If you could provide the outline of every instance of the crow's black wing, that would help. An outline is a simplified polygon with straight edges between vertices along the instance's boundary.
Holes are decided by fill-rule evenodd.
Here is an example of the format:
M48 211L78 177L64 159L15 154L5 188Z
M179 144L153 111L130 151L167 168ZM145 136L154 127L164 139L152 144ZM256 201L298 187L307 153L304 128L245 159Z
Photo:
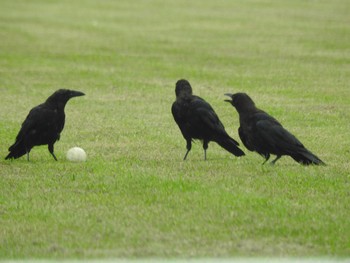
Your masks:
M252 142L250 137L248 133L246 133L246 131L241 127L239 127L238 132L240 138L243 144L248 150L252 151L256 150L255 149L253 142Z
M256 124L256 140L257 148L261 149L273 154L280 155L288 155L293 153L304 147L302 143L298 139L272 118L273 119L267 119L259 120Z
M16 142L18 141L25 140L27 145L37 145L46 144L58 140L61 132L64 126L64 116L60 116L56 111L47 107L43 103L31 110L23 123L19 132L16 138Z
M261 120L256 123L256 136L257 140L256 143L260 148L256 150L261 153L271 153L279 156L283 155L287 155L291 156L294 160L305 165L315 164L316 165L324 165L325 163L315 155L307 149L304 146L296 137L287 130L277 121L274 118L271 117L267 118L261 118Z
M193 130L196 136L193 137L200 138L206 141L214 141L222 147L236 156L243 156L244 152L238 147L239 143L228 135L225 130L224 126L219 119L213 108L205 101L199 97L195 96L190 105L191 111L191 115L192 123L195 123L196 131Z
M173 117L175 121L178 125L179 126L180 126L182 122L180 112L181 114L181 111L179 103L176 100L172 105L171 109Z
M171 109L173 117L179 128L184 138L187 140L191 139L191 135L189 134L188 127L188 122L186 118L187 106L185 102L180 100L178 102L178 100L174 102Z
M195 119L198 124L199 128L200 128L208 133L223 134L227 135L224 127L216 113L209 103L197 96L194 96L194 98L191 103L190 105L190 109L192 114L193 119Z

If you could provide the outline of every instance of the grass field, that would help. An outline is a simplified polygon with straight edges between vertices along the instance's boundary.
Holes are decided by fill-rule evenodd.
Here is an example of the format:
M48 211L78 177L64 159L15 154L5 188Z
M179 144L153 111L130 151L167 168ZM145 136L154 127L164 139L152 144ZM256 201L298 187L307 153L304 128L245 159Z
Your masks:
M350 3L346 0L292 1L226 1L222 0L174 1L151 0L137 1L0 0L0 259L127 258L222 258L254 256L313 257L350 257L350 91ZM208 160L204 162L201 144L195 142L186 162L182 161L185 151L185 142L172 117L170 109L175 97L175 82L181 78L189 79L196 94L206 99L214 108L231 136L238 140L238 116L234 108L223 101L227 92L245 91L255 100L257 105L276 117L312 151L329 165L325 167L304 167L285 156L274 166L262 166L263 158L245 149L246 157L237 159L213 143L209 145ZM22 122L31 108L41 103L57 89L62 87L83 91L87 96L72 99L66 106L66 126L54 149L59 162L54 161L45 146L32 149L30 163L25 157L11 161L4 161L9 146L13 143ZM87 163L70 163L65 158L66 151L73 146L83 147L88 155Z

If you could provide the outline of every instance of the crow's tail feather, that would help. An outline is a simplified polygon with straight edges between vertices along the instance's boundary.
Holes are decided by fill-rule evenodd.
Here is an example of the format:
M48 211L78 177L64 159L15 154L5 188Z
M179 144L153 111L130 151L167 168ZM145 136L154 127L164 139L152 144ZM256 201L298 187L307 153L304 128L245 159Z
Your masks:
M215 141L221 146L221 147L225 149L231 153L236 156L243 156L246 154L238 147L239 143L230 137L228 136L225 138L221 138Z
M294 160L304 165L326 165L322 160L308 150L306 149L302 149L304 150L297 153L294 153L290 155Z
M20 142L17 142L11 146L9 148L10 153L5 157L6 161L8 159L12 159L12 158L16 159L26 154L27 152L26 148L23 142L22 141L18 141Z

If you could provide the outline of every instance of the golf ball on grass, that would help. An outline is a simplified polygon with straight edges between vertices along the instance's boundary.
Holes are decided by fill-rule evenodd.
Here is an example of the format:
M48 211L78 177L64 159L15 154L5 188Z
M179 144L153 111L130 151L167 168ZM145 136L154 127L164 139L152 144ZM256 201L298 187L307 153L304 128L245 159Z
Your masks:
M87 157L86 153L82 148L78 147L72 147L74 148L70 148L67 152L66 157L69 161L76 162L85 162Z

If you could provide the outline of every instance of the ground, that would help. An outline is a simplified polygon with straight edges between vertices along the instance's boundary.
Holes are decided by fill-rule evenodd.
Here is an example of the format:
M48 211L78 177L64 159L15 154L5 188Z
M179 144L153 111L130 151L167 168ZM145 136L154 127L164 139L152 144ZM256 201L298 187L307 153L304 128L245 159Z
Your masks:
M145 1L19 1L1 0L0 5L0 157L0 259L39 259L150 258L222 258L254 256L263 257L350 257L349 135L350 31L349 5L347 0L323 1L159 1L155 0ZM224 102L224 93L247 92L258 106L274 116L328 165L324 167L305 167L284 156L275 166L261 165L264 158L243 148L247 155L242 158L234 157L214 143L209 144L208 160L204 162L201 144L195 142L186 162L182 161L187 145L172 117L170 107L175 98L175 81L186 77L191 83L195 94L205 98L213 107L231 136L238 140L238 115L232 106ZM54 161L45 146L32 149L30 163L25 157L11 161L4 160L22 122L31 108L41 103L57 89L64 87L81 91L87 96L72 99L66 106L66 126L54 149L59 162ZM73 146L85 148L88 157L86 163L71 163L65 159L66 151Z

